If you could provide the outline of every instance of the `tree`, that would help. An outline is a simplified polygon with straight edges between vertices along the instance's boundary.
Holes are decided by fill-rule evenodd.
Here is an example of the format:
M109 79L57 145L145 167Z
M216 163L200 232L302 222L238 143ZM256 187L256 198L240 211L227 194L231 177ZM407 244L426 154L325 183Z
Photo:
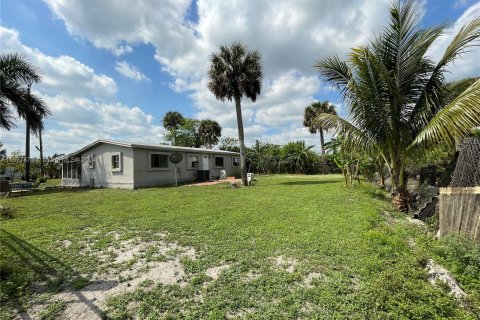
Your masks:
M174 111L170 111L165 114L165 115L163 119L163 125L166 130L170 131L173 135L173 145L177 145L177 131L185 121L184 117L178 112Z
M26 120L26 141L25 158L26 162L25 177L27 181L30 179L30 135L31 131L38 131L43 124L43 118L50 114L49 110L45 105L42 100L30 93L31 84L40 82L40 76L38 71L23 56L16 54L1 54L0 59L0 127L9 130L14 126L12 113L8 107L10 105L15 106L18 116Z
M209 80L208 87L218 100L222 100L235 101L238 131L238 137L240 145L240 160L242 184L247 186L247 176L245 156L244 132L241 105L241 98L245 96L255 102L261 91L262 73L261 56L257 50L249 51L242 43L235 43L230 46L221 46L219 52L213 53L210 58Z
M331 125L347 139L357 146L367 151L376 147L384 160L391 174L391 183L396 196L407 200L405 177L404 172L407 161L414 153L423 152L429 147L439 142L450 143L467 134L471 128L480 125L480 81L477 81L446 105L443 99L447 93L445 82L445 68L460 55L471 47L480 35L480 19L475 19L463 26L446 49L441 59L436 64L428 58L427 53L436 39L444 33L447 26L443 25L421 28L421 17L417 6L413 0L395 2L390 8L390 21L388 26L382 29L370 44L353 49L346 61L340 60L337 56L327 57L318 61L315 66L325 80L340 90L349 109L349 119L343 119L336 115L322 114L317 119L323 125Z
M3 145L0 141L0 160L2 160L6 159L7 155L7 151L6 149L2 149Z
M27 119L28 116L34 124L38 124L38 120L48 116L50 112L42 100L29 92L31 84L40 82L40 77L39 73L34 66L29 63L24 57L18 54L2 54L0 57L0 128L8 130L15 127L13 115L9 106L13 106L17 114L20 118Z
M221 135L222 128L221 127L216 121L212 120L201 120L198 128L201 141L202 141L202 145L204 145L209 149L211 149L213 145L217 144Z
M239 146L238 139L231 137L225 137L220 140L220 144L219 149L222 150L235 152L239 152L240 151Z
M305 108L304 115L304 120L303 125L308 128L310 133L313 134L319 133L320 137L320 143L321 147L322 157L323 174L326 174L326 162L325 151L324 132L328 131L332 127L325 124L322 124L314 120L321 114L326 113L330 114L337 115L336 111L334 106L327 101L322 102L315 102Z

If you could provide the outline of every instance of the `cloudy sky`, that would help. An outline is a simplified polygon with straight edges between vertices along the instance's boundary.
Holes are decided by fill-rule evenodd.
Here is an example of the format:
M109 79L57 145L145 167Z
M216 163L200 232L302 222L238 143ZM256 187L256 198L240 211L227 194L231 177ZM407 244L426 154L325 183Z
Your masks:
M70 152L99 138L157 143L163 140L162 116L168 111L177 110L185 116L218 121L223 128L223 136L237 136L234 103L217 101L206 87L209 55L222 44L241 41L252 49L258 49L262 55L264 70L263 90L256 103L242 101L247 144L251 144L257 139L274 143L283 143L290 140L305 140L308 144L317 145L318 137L311 135L302 127L303 109L314 100L328 100L337 105L340 113L345 114L339 95L323 83L312 66L318 58L331 54L346 55L350 48L366 42L387 21L387 1L373 0L314 0L310 1L210 0L2 0L0 4L0 53L18 52L27 57L42 73L43 81L32 89L51 107L52 115L46 122L44 145L46 154ZM424 11L423 25L447 23L450 31L435 44L430 54L435 60L441 55L447 43L465 22L480 15L480 2L472 0L424 0L419 2ZM450 68L449 80L480 75L477 52L470 52ZM17 120L17 128L9 132L0 129L0 140L9 151L24 150L24 123ZM35 137L32 145L39 145Z

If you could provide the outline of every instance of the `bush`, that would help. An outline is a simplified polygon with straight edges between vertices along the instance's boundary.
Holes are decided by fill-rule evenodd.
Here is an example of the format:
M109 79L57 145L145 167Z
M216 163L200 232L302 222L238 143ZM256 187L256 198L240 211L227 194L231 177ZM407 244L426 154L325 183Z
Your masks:
M40 183L46 183L47 182L47 178L39 178L38 181Z
M14 218L14 213L15 209L10 207L2 206L0 204L0 220L6 220Z

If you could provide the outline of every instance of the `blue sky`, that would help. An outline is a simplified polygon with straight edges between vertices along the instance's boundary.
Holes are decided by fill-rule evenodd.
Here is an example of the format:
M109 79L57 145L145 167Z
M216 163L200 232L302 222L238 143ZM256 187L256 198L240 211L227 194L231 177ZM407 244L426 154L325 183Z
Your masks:
M335 53L343 57L351 47L366 42L386 20L386 5L376 0L306 1L301 4L288 1L242 1L188 0L134 1L103 0L97 2L76 0L1 0L0 48L2 53L14 51L22 53L41 70L45 81L33 89L49 104L53 114L47 122L44 136L46 153L69 152L99 138L107 138L155 143L163 141L162 117L168 110L176 110L188 117L209 118L218 121L224 129L223 136L236 136L235 110L232 103L216 101L206 87L206 71L208 67L208 55L222 44L239 40L262 53L265 74L263 91L257 103L244 102L244 115L248 145L257 139L277 143L284 143L290 140L306 140L308 144L318 144L318 137L309 134L302 126L303 107L316 100L328 100L337 105L340 112L345 113L338 94L323 84L311 66L319 57ZM424 14L423 21L425 25L449 23L451 33L438 41L431 52L432 58L438 58L449 39L462 23L480 15L480 3L476 1L429 0L419 2ZM480 75L480 68L473 58L478 52L468 54L451 68L450 80ZM17 121L17 128L9 132L1 130L0 140L10 152L24 147L23 121Z

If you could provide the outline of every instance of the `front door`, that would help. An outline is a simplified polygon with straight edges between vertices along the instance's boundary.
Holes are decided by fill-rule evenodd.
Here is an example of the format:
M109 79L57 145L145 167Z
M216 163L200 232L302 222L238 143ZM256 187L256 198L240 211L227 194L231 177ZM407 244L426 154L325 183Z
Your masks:
M203 155L203 162L202 160L203 166L203 170L209 170L209 160L208 155Z

